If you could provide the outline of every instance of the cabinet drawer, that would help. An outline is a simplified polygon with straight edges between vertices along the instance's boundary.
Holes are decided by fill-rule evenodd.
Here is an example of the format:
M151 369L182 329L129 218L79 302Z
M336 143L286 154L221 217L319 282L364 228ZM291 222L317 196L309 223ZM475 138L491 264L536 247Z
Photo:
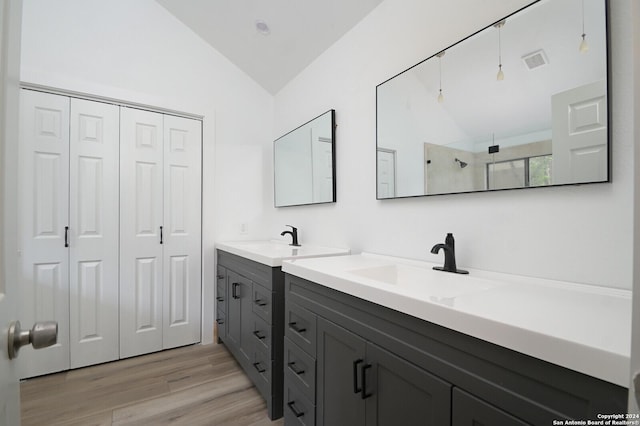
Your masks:
M253 283L252 302L252 311L271 325L272 319L272 292L256 283Z
M272 330L272 326L265 321L254 313L251 320L252 328L251 334L254 339L254 344L260 349L264 351L268 354L272 353L271 352Z
M287 338L285 336L284 343L284 366L286 381L295 383L303 393L311 402L315 403L316 375L316 360L310 356Z
M270 399L271 391L271 378L273 365L270 356L264 350L259 349L257 345L253 345L252 355L250 361L252 365L251 368L251 375L257 388L265 399Z
M315 426L315 406L294 386L285 381L284 392L284 421L286 426L296 425Z
M316 315L294 303L287 303L285 314L285 336L311 356L315 356L316 350Z
M224 300L226 298L226 268L221 266L217 266L216 283L216 301L219 296Z
M222 339L223 341L226 336L226 316L225 312L221 311L217 311L216 315L217 315L216 319L218 330L218 338Z

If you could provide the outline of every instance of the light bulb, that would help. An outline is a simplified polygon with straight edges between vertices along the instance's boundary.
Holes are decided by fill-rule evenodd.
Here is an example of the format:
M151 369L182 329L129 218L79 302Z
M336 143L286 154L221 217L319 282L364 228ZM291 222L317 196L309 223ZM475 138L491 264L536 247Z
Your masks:
M437 98L438 103L443 103L444 101L444 97L442 93L442 89L440 89L439 94Z
M579 51L582 53L584 53L588 51L589 50L589 46L586 40L586 34L582 34L582 40L579 47Z
M500 63L499 68L499 70L496 77L497 81L501 81L504 80L504 73L502 69L502 65Z

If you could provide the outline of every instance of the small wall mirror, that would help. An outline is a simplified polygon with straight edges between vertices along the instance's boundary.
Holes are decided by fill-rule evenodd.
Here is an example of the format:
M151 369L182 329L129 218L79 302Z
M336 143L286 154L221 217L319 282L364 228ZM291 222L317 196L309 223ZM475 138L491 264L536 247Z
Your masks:
M335 110L330 110L279 138L274 143L274 191L275 207L279 207L336 202L335 181Z
M587 183L606 182L610 180L608 105L607 17L608 5L606 0L544 0L536 2L466 38L377 86L377 199Z

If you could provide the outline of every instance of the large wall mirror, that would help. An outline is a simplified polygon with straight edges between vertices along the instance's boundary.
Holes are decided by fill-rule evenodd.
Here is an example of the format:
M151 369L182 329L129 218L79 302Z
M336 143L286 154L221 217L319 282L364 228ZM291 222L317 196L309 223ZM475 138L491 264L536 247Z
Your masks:
M274 191L275 207L281 207L335 202L335 110L330 110L306 123L274 141Z
M607 0L540 0L466 38L377 86L377 199L586 183L608 182L610 178L609 153L607 21Z

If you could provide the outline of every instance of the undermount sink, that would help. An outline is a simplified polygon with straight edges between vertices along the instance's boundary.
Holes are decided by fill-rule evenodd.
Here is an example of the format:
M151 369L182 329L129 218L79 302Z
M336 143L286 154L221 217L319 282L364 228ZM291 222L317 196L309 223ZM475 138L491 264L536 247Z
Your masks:
M350 273L369 280L393 286L398 290L405 291L411 294L423 294L428 295L428 299L435 302L447 304L453 304L452 299L461 295L470 294L487 290L501 285L501 283L471 276L462 276L445 273L422 267L400 264L390 264L392 265L375 266L347 271Z

